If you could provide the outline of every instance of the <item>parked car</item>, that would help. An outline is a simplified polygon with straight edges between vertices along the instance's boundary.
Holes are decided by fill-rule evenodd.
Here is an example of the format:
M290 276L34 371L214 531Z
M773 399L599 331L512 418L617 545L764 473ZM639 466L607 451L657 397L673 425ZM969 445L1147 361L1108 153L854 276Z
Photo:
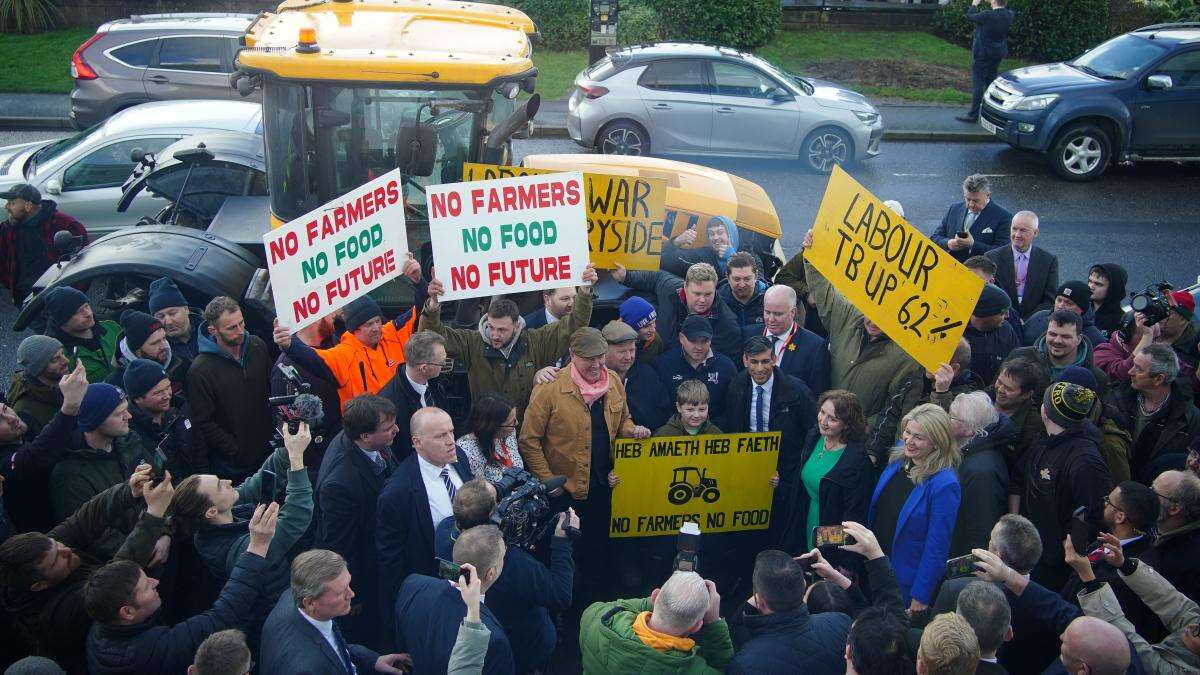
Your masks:
M18 182L28 182L38 188L46 199L55 200L62 211L80 220L94 238L132 224L141 217L156 214L167 202L148 194L139 195L123 215L116 210L122 195L121 187L134 168L132 153L136 148L148 153L156 153L182 138L203 132L234 131L261 134L261 105L242 101L170 101L144 104L118 113L101 124L58 141L41 141L0 148L0 190Z
M571 139L606 154L685 154L799 158L808 169L827 174L834 166L877 156L884 128L880 114L861 94L827 83L786 73L766 60L734 49L697 44L661 43L615 51L578 74L568 103L567 126Z
M230 86L229 75L235 70L234 61L240 37L255 18L254 14L173 13L140 15L105 23L73 53L71 70L75 83L71 96L70 118L78 130L88 127L127 107L150 101L193 99L241 99L240 95ZM261 102L261 95L255 92L253 100Z
M1200 160L1200 22L1150 25L1113 38L1067 62L1033 66L1005 72L991 84L985 95L979 122L982 127L1013 146L1046 154L1053 171L1069 181L1085 181L1097 178L1114 162Z

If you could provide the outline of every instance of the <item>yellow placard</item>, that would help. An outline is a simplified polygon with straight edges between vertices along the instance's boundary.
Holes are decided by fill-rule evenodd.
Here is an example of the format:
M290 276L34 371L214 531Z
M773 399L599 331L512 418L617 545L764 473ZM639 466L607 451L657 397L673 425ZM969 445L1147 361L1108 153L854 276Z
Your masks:
M620 439L616 442L614 471L621 481L613 490L610 529L610 537L638 537L676 534L685 521L696 522L704 533L767 529L770 522L773 489L768 483L776 470L781 440L778 432L634 439Z
M814 224L813 245L804 256L846 298L927 370L935 371L940 364L948 363L982 291L983 281L901 217L839 167L835 166Z
M601 269L613 269L618 262L632 270L659 270L662 249L667 183L664 179L585 173L590 261ZM473 163L464 163L463 181L491 180L519 176L556 173L552 170Z

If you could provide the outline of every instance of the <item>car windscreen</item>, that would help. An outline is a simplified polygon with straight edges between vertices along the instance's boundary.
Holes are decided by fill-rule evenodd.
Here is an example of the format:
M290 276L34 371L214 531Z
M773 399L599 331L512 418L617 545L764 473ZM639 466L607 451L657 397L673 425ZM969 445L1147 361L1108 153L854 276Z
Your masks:
M1112 39L1087 52L1068 64L1098 77L1109 79L1129 79L1145 69L1167 50L1166 46L1133 34L1125 34Z

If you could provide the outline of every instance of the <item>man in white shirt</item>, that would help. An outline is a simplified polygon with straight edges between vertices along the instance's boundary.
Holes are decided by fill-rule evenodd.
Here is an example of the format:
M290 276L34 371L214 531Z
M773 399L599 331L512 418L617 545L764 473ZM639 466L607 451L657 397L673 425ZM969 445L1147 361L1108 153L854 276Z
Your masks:
M416 410L411 419L411 437L414 453L401 462L378 498L376 516L376 541L383 605L392 608L400 585L411 574L438 576L434 545L434 530L437 523L452 515L452 497L464 483L472 478L466 458L456 448L453 422L446 412L438 408L428 407ZM394 613L389 611L384 618L389 625L395 621ZM386 634L390 644L395 632L389 629Z
M569 314L573 306L576 293L576 287L566 287L562 288L544 290L542 295L544 307L529 313L523 317L525 321L525 329L532 329L555 323Z
M351 587L351 575L343 558L335 552L322 549L312 549L301 554L293 561L291 573L291 588L283 593L264 625L259 674L269 675L305 672L357 675L374 672L401 673L401 666L411 670L412 662L407 654L380 655L365 646L348 643L334 619L349 614L354 593Z
M405 363L391 380L380 390L379 395L391 401L397 407L397 423L401 431L395 438L392 445L392 453L398 464L413 453L410 419L417 410L424 407L446 408L448 400L437 379L441 372L447 357L444 337L432 331L421 331L413 334L404 345Z

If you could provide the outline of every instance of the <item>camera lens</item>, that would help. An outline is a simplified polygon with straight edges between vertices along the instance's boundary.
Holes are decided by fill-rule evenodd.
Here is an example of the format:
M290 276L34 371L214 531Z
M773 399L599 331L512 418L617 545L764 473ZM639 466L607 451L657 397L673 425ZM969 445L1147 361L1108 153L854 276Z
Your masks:
M1137 294L1131 297L1131 306L1134 311L1144 311L1149 305L1149 297L1143 294Z

